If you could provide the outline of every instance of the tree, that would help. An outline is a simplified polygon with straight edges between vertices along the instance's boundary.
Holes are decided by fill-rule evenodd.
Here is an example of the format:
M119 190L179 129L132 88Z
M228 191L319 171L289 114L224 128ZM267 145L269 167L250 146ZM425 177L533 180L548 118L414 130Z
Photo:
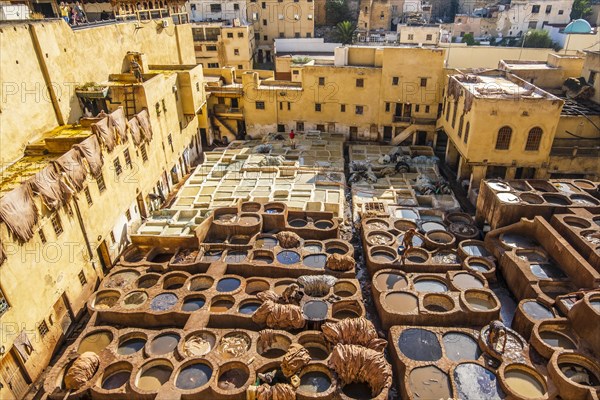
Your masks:
M546 30L531 30L525 35L524 40L523 47L532 48L552 48L553 44L552 40Z
M466 43L468 46L472 46L476 44L476 42L472 33L466 33L462 38L462 43Z
M346 20L350 20L352 16L347 2L346 0L326 0L326 16L328 24L335 25Z
M570 16L571 20L580 19L584 18L592 13L592 8L589 0L574 0L571 11Z
M335 30L335 34L336 40L340 41L343 44L351 44L353 40L354 33L356 29L355 25L349 21L345 21L339 22L336 26Z

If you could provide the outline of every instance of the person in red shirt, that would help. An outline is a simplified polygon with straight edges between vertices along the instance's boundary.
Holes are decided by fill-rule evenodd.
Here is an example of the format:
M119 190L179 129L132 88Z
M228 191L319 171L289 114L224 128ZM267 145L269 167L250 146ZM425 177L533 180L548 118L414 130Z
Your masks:
M293 130L291 130L289 136L291 144L291 148L294 149L295 149L296 146L295 141L295 134Z

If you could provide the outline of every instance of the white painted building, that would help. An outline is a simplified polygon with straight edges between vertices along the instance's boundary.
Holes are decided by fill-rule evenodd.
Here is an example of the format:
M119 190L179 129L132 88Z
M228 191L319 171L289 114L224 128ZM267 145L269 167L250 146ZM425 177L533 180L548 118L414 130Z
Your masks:
M528 30L535 29L541 29L546 25L553 25L568 24L570 21L570 13L572 8L573 0L539 0L533 1L517 0L513 2L502 11L499 11L497 15L497 26L496 30L497 36L501 36L516 37L525 34Z
M190 0L187 4L191 22L201 22L224 21L231 25L247 25L246 8L246 0Z

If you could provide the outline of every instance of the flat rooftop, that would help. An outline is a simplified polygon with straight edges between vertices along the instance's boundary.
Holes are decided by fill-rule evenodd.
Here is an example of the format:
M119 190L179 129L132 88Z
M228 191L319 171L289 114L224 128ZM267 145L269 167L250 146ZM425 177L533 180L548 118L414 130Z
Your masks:
M477 97L484 98L507 99L512 99L520 97L531 98L535 98L540 99L554 97L532 85L526 86L509 79L503 74L493 74L488 75L478 74L467 74L465 75L454 75L453 77L467 90Z

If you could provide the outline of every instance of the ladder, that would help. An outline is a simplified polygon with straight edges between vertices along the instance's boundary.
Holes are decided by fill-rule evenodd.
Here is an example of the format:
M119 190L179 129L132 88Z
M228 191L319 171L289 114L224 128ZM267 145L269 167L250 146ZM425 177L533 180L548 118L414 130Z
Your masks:
M124 93L124 110L126 115L129 120L135 115L136 111L136 107L134 87L133 85L126 85Z

